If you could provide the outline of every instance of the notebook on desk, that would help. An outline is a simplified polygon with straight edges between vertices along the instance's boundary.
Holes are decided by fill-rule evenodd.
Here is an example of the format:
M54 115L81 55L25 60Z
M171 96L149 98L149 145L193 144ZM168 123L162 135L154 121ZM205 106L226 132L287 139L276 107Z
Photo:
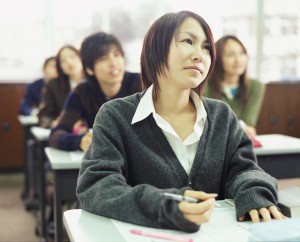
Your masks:
M268 222L255 223L251 224L249 230L250 230L250 234L249 241L254 242L262 242L260 241L267 242L279 242L300 241L300 218L293 218L291 219L279 220L275 220Z

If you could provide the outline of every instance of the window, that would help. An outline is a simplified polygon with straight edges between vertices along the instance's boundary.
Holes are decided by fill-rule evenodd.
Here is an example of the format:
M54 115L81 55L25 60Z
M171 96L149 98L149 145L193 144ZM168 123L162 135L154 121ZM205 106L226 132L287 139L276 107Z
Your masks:
M60 47L66 44L71 44L78 48L86 36L97 31L105 31L115 34L122 42L126 54L127 69L131 71L140 71L139 61L143 38L151 23L165 12L174 12L182 10L191 10L201 15L209 24L216 40L225 34L234 34L244 42L249 54L249 75L266 83L270 81L291 80L300 79L300 17L297 11L300 7L300 0L289 0L288 4L283 0L226 0L187 0L183 1L165 0L129 0L125 4L123 0L40 0L11 0L0 8L0 25L2 36L0 40L0 82L9 80L16 81L29 82L40 76L44 59L51 55L55 55Z

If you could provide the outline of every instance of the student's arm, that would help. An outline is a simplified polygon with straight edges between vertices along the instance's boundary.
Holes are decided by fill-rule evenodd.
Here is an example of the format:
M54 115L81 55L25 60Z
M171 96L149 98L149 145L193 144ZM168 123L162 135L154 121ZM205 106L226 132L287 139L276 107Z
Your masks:
M65 102L64 107L60 116L58 120L58 125L52 129L49 140L49 145L56 148L69 151L80 150L80 144L83 134L73 134L73 128L76 122L82 118L82 112L83 108L82 103L79 97L75 92L71 92L68 96Z
M265 90L265 85L262 83L256 80L251 80L250 85L249 100L243 111L240 116L240 119L244 121L247 125L254 127L255 127L260 113L264 98Z
M227 197L235 199L236 208L236 212L237 219L247 214L251 209L267 208L271 206L276 206L278 198L277 195L277 180L262 170L257 164L256 157L253 150L251 141L239 125L237 119L233 117L230 126L227 147L227 164L228 169L226 172L226 183Z
M83 209L92 213L127 222L136 224L158 228L178 229L188 232L194 232L198 230L199 226L185 219L179 209L178 202L166 199L160 195L164 192L170 192L179 194L183 194L187 187L178 189L169 187L169 188L160 189L143 182L137 182L138 184L134 186L128 185L128 179L134 180L138 177L128 177L128 169L134 169L129 167L134 161L129 162L128 159L133 159L130 154L126 150L124 141L131 142L129 137L124 137L125 129L118 121L114 114L120 112L120 110L114 110L108 105L104 104L97 115L95 121L93 128L93 141L85 155L82 162L77 187L77 196ZM140 166L136 168L147 175L148 172L154 177L157 172L147 169L147 164L144 168ZM142 156L139 158L148 161L152 160ZM143 146L140 141L139 146Z
M34 104L33 103L32 95L31 84L29 84L26 89L26 91L24 96L21 102L19 112L22 115L31 115L31 113L33 109Z

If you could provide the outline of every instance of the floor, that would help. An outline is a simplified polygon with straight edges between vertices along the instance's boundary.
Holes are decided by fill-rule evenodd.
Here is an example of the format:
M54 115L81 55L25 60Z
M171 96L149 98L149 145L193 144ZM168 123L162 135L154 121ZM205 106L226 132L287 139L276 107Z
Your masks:
M24 204L21 198L22 191L23 177L23 173L17 173L1 174L0 172L0 237L0 241L4 241L8 242L15 241L20 241L29 242L42 241L39 237L35 235L35 219L34 214L25 210Z
M19 172L19 173L0 174L0 219L0 241L13 242L29 242L42 241L39 237L35 235L35 219L34 215L30 212L26 211L21 197L23 182L23 174ZM295 179L289 179L279 180L279 189L291 186L300 186L300 178Z

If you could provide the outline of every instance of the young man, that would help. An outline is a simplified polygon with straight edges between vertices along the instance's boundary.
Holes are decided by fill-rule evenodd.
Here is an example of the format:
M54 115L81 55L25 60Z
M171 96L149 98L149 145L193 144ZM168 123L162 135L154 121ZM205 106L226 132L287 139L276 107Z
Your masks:
M125 71L125 61L123 49L118 39L114 36L103 32L99 32L88 36L83 42L81 46L81 58L87 81L77 86L72 93L70 93L65 103L57 126L52 129L49 142L50 146L65 150L81 150L86 151L91 141L91 135L87 130L93 126L95 117L100 107L109 100L130 95L140 90L140 79L138 73L132 73ZM83 129L78 129L77 123L83 124L85 128ZM76 132L79 130L82 132Z

